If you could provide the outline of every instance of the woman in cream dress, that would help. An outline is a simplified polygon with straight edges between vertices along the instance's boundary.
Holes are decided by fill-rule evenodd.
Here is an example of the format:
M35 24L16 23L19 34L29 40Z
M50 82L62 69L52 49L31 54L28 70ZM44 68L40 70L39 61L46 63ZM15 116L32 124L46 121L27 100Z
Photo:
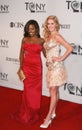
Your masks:
M52 120L56 117L56 113L55 113L58 100L59 96L59 87L64 84L66 83L67 77L66 69L65 68L64 63L63 61L70 55L73 50L72 46L58 33L60 26L58 25L60 25L57 17L52 15L47 18L43 27L44 27L44 36L45 40L44 47L46 51L46 58L47 72L47 76L46 74L47 80L47 85L49 89L50 95L50 104L48 113L43 123L43 124L40 125L41 128L46 128L51 124ZM61 57L60 53L61 55L61 46L65 47L66 49L66 51Z
M45 42L44 46L46 50L47 58L46 64L48 68L47 75L47 84L50 89L51 86L55 87L53 86L60 86L66 82L67 76L66 70L63 62L62 61L60 62L57 61L53 62L52 59L53 56L58 57L60 57L60 51L61 53L60 46L58 43L54 42L54 39L51 39L49 43L47 45Z

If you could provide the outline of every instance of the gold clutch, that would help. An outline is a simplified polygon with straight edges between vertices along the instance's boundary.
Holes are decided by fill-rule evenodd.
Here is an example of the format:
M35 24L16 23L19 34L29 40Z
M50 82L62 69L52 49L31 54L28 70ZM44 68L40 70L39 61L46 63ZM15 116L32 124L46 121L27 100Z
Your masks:
M20 70L19 70L17 74L18 74L20 80L22 80L22 81L26 78L22 69Z

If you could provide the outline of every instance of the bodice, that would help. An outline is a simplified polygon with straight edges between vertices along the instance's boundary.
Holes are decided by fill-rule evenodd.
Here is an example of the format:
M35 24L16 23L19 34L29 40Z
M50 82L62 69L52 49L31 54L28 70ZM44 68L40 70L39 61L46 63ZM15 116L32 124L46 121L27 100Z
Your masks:
M48 60L50 61L53 56L58 57L60 56L61 48L60 50L60 45L57 43L53 41L55 40L51 39L49 42L44 44L44 47L46 51L46 55Z
M41 44L31 43L24 43L23 46L23 48L26 53L24 54L28 54L27 53L32 55L36 55L40 54L40 53L42 49L42 45Z

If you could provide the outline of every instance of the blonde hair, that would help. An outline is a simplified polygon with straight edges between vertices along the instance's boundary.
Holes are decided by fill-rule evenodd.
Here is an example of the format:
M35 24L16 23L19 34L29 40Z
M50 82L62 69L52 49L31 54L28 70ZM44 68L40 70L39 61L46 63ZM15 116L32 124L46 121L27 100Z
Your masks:
M56 31L58 32L60 28L60 26L59 21L57 17L53 15L49 15L51 16L48 16L46 20L45 21L45 22L42 27L44 28L43 33L44 38L48 38L50 34L50 32L47 26L47 23L49 19L52 19L56 24Z

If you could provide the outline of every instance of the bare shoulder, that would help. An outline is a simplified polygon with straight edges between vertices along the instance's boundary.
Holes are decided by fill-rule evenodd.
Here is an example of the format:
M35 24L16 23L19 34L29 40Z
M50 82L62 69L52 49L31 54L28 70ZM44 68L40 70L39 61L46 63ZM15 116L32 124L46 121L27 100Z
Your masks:
M57 42L58 42L62 43L60 42L65 40L61 34L57 33L55 38Z
M27 42L28 38L26 37L24 37L23 36L22 41L23 44Z
M22 43L23 43L27 40L26 39L24 36L22 39Z
M63 38L61 34L57 33L55 37L57 38L55 39L62 39Z

